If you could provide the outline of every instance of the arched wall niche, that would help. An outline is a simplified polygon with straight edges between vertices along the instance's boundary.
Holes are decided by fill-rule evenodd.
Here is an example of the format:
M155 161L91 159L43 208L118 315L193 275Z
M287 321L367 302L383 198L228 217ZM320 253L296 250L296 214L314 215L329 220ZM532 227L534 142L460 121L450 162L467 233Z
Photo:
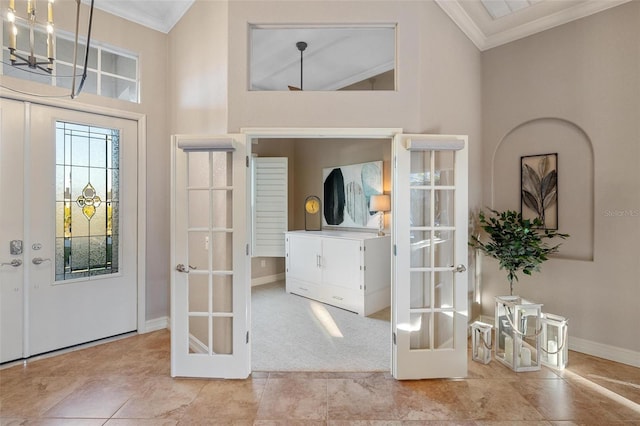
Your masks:
M495 149L492 161L491 208L498 210L513 210L520 211L520 162L522 156L558 153L558 227L561 232L570 234L570 238L562 242L557 258L593 261L594 251L594 157L592 143L585 131L573 122L561 118L545 117L523 122L506 133Z

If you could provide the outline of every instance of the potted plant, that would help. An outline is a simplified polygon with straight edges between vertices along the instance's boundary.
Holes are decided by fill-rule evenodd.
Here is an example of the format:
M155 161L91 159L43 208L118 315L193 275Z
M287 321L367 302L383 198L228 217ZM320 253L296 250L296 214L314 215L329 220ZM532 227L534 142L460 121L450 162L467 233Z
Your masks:
M543 222L538 218L533 220L523 219L520 213L508 210L503 212L499 212L495 210L490 210L492 215L488 217L481 211L478 215L478 219L480 226L487 234L490 240L486 242L482 242L479 235L472 235L469 245L479 250L485 254L498 260L500 268L507 270L510 289L510 295L513 295L513 287L514 281L518 281L517 273L521 272L527 275L540 270L540 264L548 259L548 255L557 252L560 245L549 245L546 240L557 238L566 239L570 235L547 229L543 229Z

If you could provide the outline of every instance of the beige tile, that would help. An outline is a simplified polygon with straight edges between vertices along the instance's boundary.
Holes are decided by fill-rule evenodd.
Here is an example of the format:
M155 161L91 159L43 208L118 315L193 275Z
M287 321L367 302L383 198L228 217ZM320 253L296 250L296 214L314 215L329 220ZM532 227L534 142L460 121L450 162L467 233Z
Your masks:
M5 426L23 425L32 426L102 426L108 419L80 418L72 419L50 418L43 418L41 419L21 419L16 422L11 422L5 423L5 419L0 420L0 425Z
M253 426L323 426L327 424L324 420L258 420L253 422Z
M3 391L0 395L0 417L38 417L44 412L61 401L74 391L80 384L80 380L73 377L35 377L22 380L13 385L13 389L7 392Z
M513 384L521 382L516 379L468 379L470 380L452 381L447 383L451 392L457 395L462 406L469 414L469 419L482 420L530 421L545 420L540 413L521 395L514 389ZM526 380L521 383L535 382L532 380Z
M552 424L547 421L476 421L477 426L549 426Z
M630 419L640 419L640 405L634 417L634 411L613 401L608 401L588 387L578 382L570 382L563 380L541 380L514 383L510 385L544 416L548 420L569 420L581 422L600 422L600 424L608 424L612 422Z
M175 426L179 424L176 420L166 419L110 419L103 425L108 426Z
M80 417L91 418L109 418L114 415L119 408L123 406L126 401L137 393L143 392L146 388L144 382L131 378L116 376L111 378L91 379L80 386L64 399L43 414L44 417L51 417L74 418Z
M328 420L333 421L358 420L400 420L400 411L397 403L402 392L400 383L394 380L388 380L381 376L373 376L375 377L335 379L328 380Z
M196 424L204 420L219 421L239 421L243 420L251 422L256 418L259 404L263 394L267 379L247 379L245 380L213 380L206 383L192 403L186 409L179 421L184 424Z
M179 420L185 410L194 400L206 382L205 380L183 379L174 379L170 377L153 377L147 380L146 390L136 395L127 401L122 408L115 413L114 418L129 419L150 419L154 418Z
M257 414L257 420L325 420L327 411L327 380L302 377L274 378L270 377L267 382Z

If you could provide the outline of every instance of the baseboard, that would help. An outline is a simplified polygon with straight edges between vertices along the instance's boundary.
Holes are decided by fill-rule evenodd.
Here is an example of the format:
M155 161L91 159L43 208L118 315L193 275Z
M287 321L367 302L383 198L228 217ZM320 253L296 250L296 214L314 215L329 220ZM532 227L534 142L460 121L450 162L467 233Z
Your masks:
M575 337L569 336L568 341L570 350L572 350L594 356L640 368L640 352L633 351L628 349L613 346Z
M286 275L284 274L286 273L281 273L277 274L271 275L261 277L253 278L252 277L251 284L252 287L256 286L270 283L285 280Z
M580 338L574 337L569 334L568 341L570 350L629 365L636 367L640 367L640 352L604 344ZM495 318L489 315L482 315L476 319L489 324L494 324ZM569 363L571 362L569 358Z
M208 347L202 342L190 333L189 338L189 348L191 352L199 354L207 354L208 352Z
M154 319L145 321L145 329L140 333L146 333L160 330L169 328L169 317L166 316Z
M487 324L494 325L495 321L495 317L491 315L480 315L478 318L478 320L482 322Z

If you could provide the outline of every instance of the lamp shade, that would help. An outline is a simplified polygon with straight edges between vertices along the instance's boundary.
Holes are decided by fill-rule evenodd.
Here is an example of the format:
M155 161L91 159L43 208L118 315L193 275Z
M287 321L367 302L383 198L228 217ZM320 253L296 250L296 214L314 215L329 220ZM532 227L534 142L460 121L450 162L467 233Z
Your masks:
M390 195L381 194L379 195L372 195L370 199L370 211L383 212L390 211Z

